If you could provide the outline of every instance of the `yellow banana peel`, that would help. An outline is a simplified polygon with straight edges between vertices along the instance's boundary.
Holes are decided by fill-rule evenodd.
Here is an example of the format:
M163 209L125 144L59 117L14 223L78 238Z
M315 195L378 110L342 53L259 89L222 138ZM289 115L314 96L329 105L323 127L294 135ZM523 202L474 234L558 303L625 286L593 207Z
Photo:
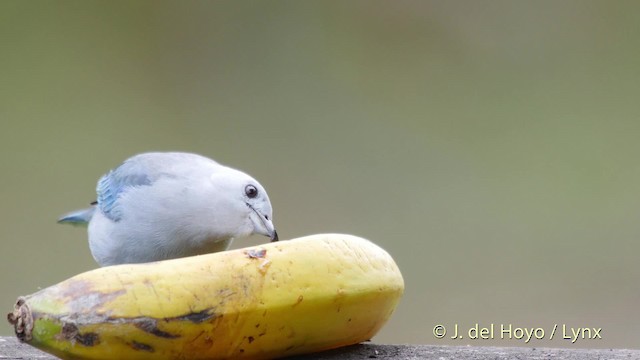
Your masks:
M275 358L326 350L370 340L389 319L404 290L402 275L390 255L375 244L355 236L336 234L322 234L242 249L152 263L104 267L83 273L28 296L20 297L8 318L20 340L64 359L172 359Z

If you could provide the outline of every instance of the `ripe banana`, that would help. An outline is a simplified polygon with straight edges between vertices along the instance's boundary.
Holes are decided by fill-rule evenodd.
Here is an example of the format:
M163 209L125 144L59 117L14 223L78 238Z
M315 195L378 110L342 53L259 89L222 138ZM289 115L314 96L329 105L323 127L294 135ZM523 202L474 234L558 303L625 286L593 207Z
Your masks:
M111 266L82 273L58 284L18 299L13 312L7 316L20 340L64 359L172 359L273 358L320 351L370 340L390 317L404 290L404 283L399 269L387 252L367 240L349 235L323 234L242 249L153 263Z

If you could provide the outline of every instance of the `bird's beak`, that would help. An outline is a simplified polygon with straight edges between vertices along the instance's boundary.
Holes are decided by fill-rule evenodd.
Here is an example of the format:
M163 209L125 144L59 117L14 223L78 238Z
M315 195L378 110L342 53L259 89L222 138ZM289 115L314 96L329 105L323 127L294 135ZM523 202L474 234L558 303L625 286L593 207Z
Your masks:
M263 233L264 235L269 237L271 240L271 242L275 242L279 240L277 232L271 220L267 220L263 217L260 219L264 219L263 224L266 230L266 233Z
M268 236L271 240L273 242L280 240L274 226L272 220L267 217L259 212L254 207L247 203L247 205L255 214L255 215L259 220L253 220L254 224L254 232L261 235Z
M271 239L271 243L279 240L277 232L271 220L267 220L264 216L259 215L262 221L262 226L263 224L265 232L258 232L264 235L269 237Z

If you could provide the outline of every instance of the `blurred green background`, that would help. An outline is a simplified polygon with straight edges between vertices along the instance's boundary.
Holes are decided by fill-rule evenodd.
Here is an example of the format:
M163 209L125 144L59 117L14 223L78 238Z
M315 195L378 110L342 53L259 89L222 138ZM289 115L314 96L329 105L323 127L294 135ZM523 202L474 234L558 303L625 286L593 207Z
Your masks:
M153 150L179 150L199 153L250 173L269 190L277 228L283 239L323 232L344 232L369 238L391 252L405 275L406 293L395 315L374 341L387 343L638 348L640 333L640 164L640 2L630 1L75 1L0 1L0 170L1 303L7 313L17 296L27 294L97 266L89 253L85 230L56 224L57 216L93 201L95 184L100 175L135 153ZM544 328L547 338L554 324L601 329L602 339L569 342L556 333L556 340L468 340L435 339L431 329L438 324L465 330L477 324ZM264 237L235 242L235 248L264 242ZM13 334L7 323L0 334Z

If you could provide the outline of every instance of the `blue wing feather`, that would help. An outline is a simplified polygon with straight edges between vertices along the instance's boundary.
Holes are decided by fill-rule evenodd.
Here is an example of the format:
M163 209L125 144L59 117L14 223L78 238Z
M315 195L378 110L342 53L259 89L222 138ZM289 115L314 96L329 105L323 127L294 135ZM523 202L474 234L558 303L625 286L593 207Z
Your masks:
M178 153L143 153L128 159L119 166L100 178L97 185L97 201L94 207L67 214L61 218L58 222L80 225L87 224L91 219L96 207L108 218L116 222L122 219L123 215L119 200L124 193L136 187L152 185L157 179L164 177L175 177L180 173L184 173L195 167L194 163L200 165L204 164L215 167L222 167L212 160L194 154Z
M114 221L119 221L122 217L122 211L118 205L118 200L122 193L133 187L151 185L151 178L139 168L135 169L135 166L126 166L131 164L125 163L103 176L99 181L97 187L97 202L100 209L108 218Z

